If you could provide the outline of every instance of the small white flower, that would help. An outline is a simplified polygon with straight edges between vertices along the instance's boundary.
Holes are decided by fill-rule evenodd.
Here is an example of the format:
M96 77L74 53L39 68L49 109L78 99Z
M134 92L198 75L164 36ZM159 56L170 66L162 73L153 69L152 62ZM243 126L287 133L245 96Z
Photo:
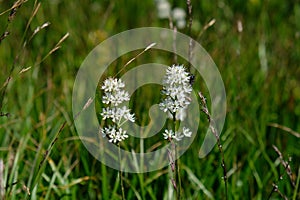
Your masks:
M118 132L117 132L119 136L120 140L120 141L124 140L128 138L128 136L125 130L122 130L122 128L119 128Z
M125 122L129 120L129 121L133 122L135 121L134 116L135 115L130 113L130 109L129 109L125 106L121 107L123 108L116 108L114 115L115 113L115 119L113 119L113 122L118 123L116 124L120 125ZM125 120L124 122L120 121L122 120L123 117Z
M180 29L181 29L185 28L186 24L186 21L187 20L184 19L176 21L176 26Z
M191 137L192 135L192 133L189 128L183 127L183 135L186 137Z
M119 135L114 128L113 131L112 131L108 134L109 140L109 142L114 143L116 143L120 141L120 139Z
M122 115L126 121L127 120L128 120L132 122L135 122L135 118L133 113L132 115L130 112L130 109L127 109L125 105L121 110L122 110Z
M106 135L105 129L104 129L100 127L99 132L102 136L103 138L107 136Z
M175 132L175 134L173 138L177 140L178 141L183 140L181 139L185 136L180 132Z
M103 109L101 113L103 120L108 119L112 119L113 122L119 125L120 125L125 122L129 120L129 121L134 122L135 120L134 114L131 114L129 109L125 106L121 107L123 108L114 107L110 108L111 107L103 108ZM126 119L122 122L122 118Z
M165 140L166 138L166 140L174 138L175 134L172 130L169 130L167 128L163 134Z
M185 19L186 15L186 13L184 9L177 7L175 8L174 8L172 12L172 16L175 21Z
M102 113L101 111L102 118L103 116L102 120L109 119L109 118L113 118L114 117L113 110L112 109L108 107L109 108L103 108Z
M125 130L122 130L122 128L117 129L115 126L110 126L107 128L106 126L103 130L102 128L101 130L103 137L107 137L109 138L109 142L114 143L120 142L126 139L127 137L128 139L128 136Z
M159 0L157 1L157 5L158 17L161 19L165 19L169 18L171 11L171 6L169 2L165 0Z
M181 121L185 121L183 120L185 119L187 115L186 112L186 108L181 108L177 111L176 115L176 119Z
M115 129L114 127L110 126L109 127L105 127L102 129L101 127L101 132L103 137L110 136L111 135L115 135L116 130Z
M103 98L102 97L102 102L105 104L110 104L110 102L113 106L117 106L122 103L126 101L129 101L129 94L126 92L122 90L117 90L115 91L109 92L105 92Z
M183 29L185 27L186 23L186 13L184 9L180 8L174 8L172 12L172 16L173 20L176 22L176 26L180 29Z
M182 132L178 131L174 132L173 130L168 130L167 128L163 134L164 139L168 140L173 139L177 140L175 141L180 141L185 137L191 137L192 133L188 128L184 127L183 126L183 130Z

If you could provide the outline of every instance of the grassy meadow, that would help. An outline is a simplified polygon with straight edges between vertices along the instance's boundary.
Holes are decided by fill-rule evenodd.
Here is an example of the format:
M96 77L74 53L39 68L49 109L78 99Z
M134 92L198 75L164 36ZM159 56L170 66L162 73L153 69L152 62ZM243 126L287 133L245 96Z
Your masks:
M126 30L141 27L156 27L169 28L169 20L159 18L156 0L84 0L80 1L62 0L41 1L37 0L0 0L0 193L0 200L35 199L122 199L120 179L118 171L103 165L88 152L82 143L73 124L72 101L72 91L77 72L88 53L98 44L113 35ZM171 8L180 7L186 11L186 26L177 30L197 40L210 55L216 64L224 81L227 99L227 116L220 140L224 154L220 153L217 145L205 158L199 159L198 152L209 123L202 119L196 137L190 148L180 157L180 168L182 191L182 199L300 199L300 24L300 0L260 0L234 1L220 0L215 1L203 0L192 0L192 27L187 27L190 18L186 1L169 0ZM123 173L122 177L126 199L177 199L170 180L169 167L157 171L140 174ZM153 103L158 103L160 98L158 87L148 86L135 93L130 102L140 125L149 123L148 110ZM157 51L148 51L133 61L125 71L145 63L153 62L173 65L173 55ZM140 52L136 51L128 53L113 63L106 74L114 75L131 59ZM205 96L209 95L200 75L197 75L193 88L201 90ZM227 184L227 198L222 165L222 156L226 164ZM151 149L153 144L146 144L145 151ZM139 99L150 99L143 104L140 103ZM201 118L205 119L205 114L201 112ZM186 60L179 63L186 64Z

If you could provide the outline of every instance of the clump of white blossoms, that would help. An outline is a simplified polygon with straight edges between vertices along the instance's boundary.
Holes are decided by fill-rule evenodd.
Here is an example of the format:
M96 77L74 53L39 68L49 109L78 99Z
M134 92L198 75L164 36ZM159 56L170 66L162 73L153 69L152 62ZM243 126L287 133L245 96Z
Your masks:
M158 18L163 19L170 19L170 17L175 24L176 22L176 27L180 29L181 29L185 28L186 24L186 13L184 9L177 7L173 9L170 7L172 7L168 0L155 0L157 10Z
M170 15L171 11L171 4L166 0L156 0L156 4L158 13L158 17L161 19L168 19Z
M162 101L159 105L161 110L168 113L170 117L172 117L174 121L177 120L183 121L185 117L185 113L187 108L190 103L190 95L192 91L192 87L190 83L191 79L190 74L186 70L183 65L174 65L167 68L166 73L163 80L163 86L162 93L164 97ZM179 142L184 136L191 137L192 133L188 128L183 127L183 132L177 132L174 130L165 130L165 133L163 133L164 139L175 139Z
M169 140L175 139L175 140L179 141L185 137L191 137L192 135L192 133L189 128L183 127L183 131L181 132L170 130L166 129L164 133L163 134L164 139Z
M172 11L172 17L175 22L176 22L176 26L180 29L181 29L185 28L186 24L186 14L184 9L180 8L176 7L178 8L174 8Z
M135 118L134 114L131 114L129 109L125 106L120 107L120 104L124 102L129 101L129 94L124 90L125 84L119 79L110 77L103 82L101 88L104 92L102 99L102 103L107 105L107 107L103 108L101 114L103 120L110 119L112 124L107 126L109 127L100 128L103 137L108 137L109 142L116 143L120 142L128 138L127 132L120 127L127 121L135 122Z
M169 111L171 115L178 114L190 104L190 95L192 91L192 87L190 83L190 77L189 73L185 71L185 68L181 65L174 65L172 66L167 68L166 75L164 76L162 93L165 97L161 103L159 105L161 109L165 112Z

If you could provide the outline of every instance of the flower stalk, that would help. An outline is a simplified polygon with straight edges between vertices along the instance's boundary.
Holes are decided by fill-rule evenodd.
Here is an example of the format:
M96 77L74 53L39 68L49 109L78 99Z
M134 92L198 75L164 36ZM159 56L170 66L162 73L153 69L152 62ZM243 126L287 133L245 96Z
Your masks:
M122 166L121 151L120 142L124 141L129 137L126 131L122 127L127 121L134 122L135 120L135 115L130 113L130 109L125 106L121 106L122 103L129 101L129 94L124 90L125 84L119 79L110 77L104 81L101 87L104 93L102 98L102 102L105 106L102 110L101 115L104 122L105 126L100 128L100 132L104 138L106 137L110 143L115 143L118 147L118 160L120 164L120 168L119 172L120 182L122 194L122 199L125 200L125 193L122 172Z
M176 191L176 196L178 200L182 198L182 191L180 171L180 162L179 158L178 143L185 137L191 137L192 133L187 127L183 127L182 131L178 130L177 123L179 121L184 121L187 115L186 110L190 102L190 96L192 89L190 82L191 77L184 67L181 65L174 65L167 68L166 74L163 80L163 85L162 94L164 97L159 105L161 110L167 113L169 117L172 121L171 129L165 129L163 135L164 139L168 140L171 144L171 150L168 150L168 157L170 164L171 170L173 174L171 178L172 185Z

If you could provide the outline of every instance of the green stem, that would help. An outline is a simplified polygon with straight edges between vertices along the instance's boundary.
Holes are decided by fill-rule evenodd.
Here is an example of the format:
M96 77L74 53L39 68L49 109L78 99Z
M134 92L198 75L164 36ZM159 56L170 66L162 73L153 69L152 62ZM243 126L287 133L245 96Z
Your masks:
M177 173L177 177L178 187L177 191L178 189L177 195L177 199L180 200L181 198L181 183L180 168L180 161L179 157L176 161ZM176 156L178 155L177 148L176 150Z
M108 186L107 179L107 175L106 177L107 172L106 167L104 164L101 164L102 180L102 186L103 198L104 200L108 200L109 199L108 195L108 191L107 184Z
M118 155L120 166L119 174L121 187L122 195L122 199L125 200L124 184L123 182L122 171L120 170L122 170L121 155L120 143L118 143L118 151L119 157Z
M143 173L139 173L138 178L139 176L140 188L141 186L142 199L146 199L145 196L144 180L144 173L142 172ZM140 146L141 152L140 163L140 167L142 167L143 169L144 165L144 139L142 138L140 138Z
M180 200L181 198L181 183L180 168L179 166L180 162L179 157L177 160L178 150L174 141L171 142L173 142L173 146L174 154L175 154L174 159L176 159L175 162L175 168L176 166L174 173L175 178L174 176L174 178L176 182L177 186L177 196L176 194L177 200ZM176 113L172 113L173 119L173 130L175 134L176 131Z
M103 199L106 200L110 199L109 198L108 189L107 175L106 177L107 171L106 166L103 164L101 164L102 186ZM103 141L102 137L101 139L100 137L100 146L102 147L104 146ZM106 158L104 156L104 152L102 151L100 151L100 154L102 158ZM101 123L101 127L103 127L105 123L105 122L102 121Z

